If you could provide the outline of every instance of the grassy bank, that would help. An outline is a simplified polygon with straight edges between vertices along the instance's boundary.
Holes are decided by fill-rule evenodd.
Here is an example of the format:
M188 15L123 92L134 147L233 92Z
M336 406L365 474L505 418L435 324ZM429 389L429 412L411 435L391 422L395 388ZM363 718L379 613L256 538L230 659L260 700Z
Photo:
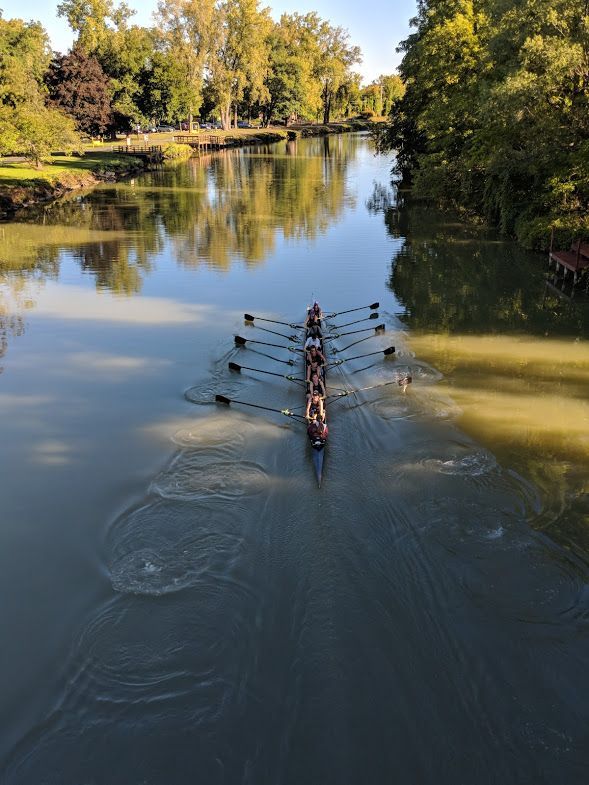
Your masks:
M144 168L142 161L129 156L93 149L81 157L55 156L51 165L46 166L42 169L36 169L21 161L2 162L0 169L0 212L6 214L16 209L58 197L72 190L91 187L102 181L111 180L137 172Z

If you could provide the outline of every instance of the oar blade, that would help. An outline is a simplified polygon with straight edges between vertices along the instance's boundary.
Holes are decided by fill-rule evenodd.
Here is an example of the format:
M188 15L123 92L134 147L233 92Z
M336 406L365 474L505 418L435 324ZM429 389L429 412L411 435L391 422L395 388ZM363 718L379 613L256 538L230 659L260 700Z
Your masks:
M245 313L244 316L245 321L252 322L254 321L255 317L252 315Z
M390 355L394 353L395 353L395 348L396 347L392 346L384 350L383 353L386 356Z
M378 318L379 316L379 314L377 313L372 313L371 315L370 313L369 319L373 320Z
M241 366L236 363L232 362L229 362L228 366L230 370L235 371L239 373L241 372Z
M379 308L379 302L376 302L372 304L368 307L372 310L376 310L375 309Z
M243 338L243 337L236 335L234 338L235 344L240 345L242 346L246 344L246 339Z
M387 329L386 328L385 324L379 324L374 328L375 332L383 332Z
M228 405L231 403L231 400L223 395L217 394L215 397L216 402L221 403Z

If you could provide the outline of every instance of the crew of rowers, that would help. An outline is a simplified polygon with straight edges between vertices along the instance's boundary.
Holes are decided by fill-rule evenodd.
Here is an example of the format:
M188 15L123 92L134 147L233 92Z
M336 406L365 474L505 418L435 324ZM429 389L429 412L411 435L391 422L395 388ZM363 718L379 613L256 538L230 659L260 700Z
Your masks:
M307 402L305 416L309 422L308 435L312 442L325 442L327 435L326 416L324 402L326 398L326 392L324 380L326 359L323 350L321 325L322 313L319 305L316 301L309 310L305 324L307 336L304 346L306 369Z

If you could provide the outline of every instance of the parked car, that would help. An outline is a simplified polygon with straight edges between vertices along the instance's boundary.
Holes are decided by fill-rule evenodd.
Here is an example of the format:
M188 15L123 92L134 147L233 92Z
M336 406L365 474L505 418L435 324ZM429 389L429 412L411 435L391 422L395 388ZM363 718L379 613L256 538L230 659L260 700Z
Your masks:
M239 128L250 128L252 127L251 124L245 121L238 121L237 126Z
M176 130L173 126L167 125L159 125L161 126L157 126L157 132L164 133L173 132Z

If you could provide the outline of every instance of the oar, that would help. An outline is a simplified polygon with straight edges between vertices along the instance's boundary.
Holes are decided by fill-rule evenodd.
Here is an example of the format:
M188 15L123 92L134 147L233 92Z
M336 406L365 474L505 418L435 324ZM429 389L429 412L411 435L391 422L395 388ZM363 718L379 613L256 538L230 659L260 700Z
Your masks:
M348 323L345 323L341 325L332 325L333 329L339 329L369 320L373 320L379 318L379 313L371 313L370 316L359 320L355 320Z
M330 398L337 399L360 392L374 389L395 384L401 387L403 383L398 380L394 380L387 382L355 389L351 390L344 390L338 393L332 394L327 397Z
M290 381L299 382L305 384L305 380L291 375L285 375L254 368L253 367L243 366L233 362L229 362L228 365L229 369L240 373L242 369L273 376L289 380Z
M384 350L378 351L373 352L361 355L354 356L349 358L341 359L336 360L326 365L326 368L337 366L342 364L348 361L362 358L379 354L384 354L385 356L389 356L395 352L395 347L391 346Z
M366 328L340 333L335 333L325 336L324 340L340 338L341 337L353 334L356 334L364 332L370 332L372 329L375 333L384 332L386 328L384 324L380 324L373 328Z
M331 313L324 316L327 318L332 318L336 316L348 313L366 309L367 308L373 310L377 309L379 306L379 302L372 303L374 304L359 307L346 310L338 312Z
M274 347L276 348L287 349L292 352L301 351L296 347L288 346L288 347L271 343L253 340L254 339L246 339L240 336L235 336L234 340L236 344L242 346L247 343L251 343Z
M278 363L285 364L291 366L295 366L295 361L292 357L287 360L279 359L251 347L250 351L260 355Z
M288 326L293 329L303 329L304 326L293 323L288 323L276 320L261 317L257 317L246 313L244 315L244 319L249 322L253 322L256 318L259 321L264 321L279 324L284 326Z
M353 342L350 344L344 347L337 349L337 352L342 352L347 350L355 345L356 345L364 341L369 340L373 337L376 337L374 336L368 336ZM335 348L334 346L334 350L335 352Z
M256 325L254 325L257 329L268 332L287 339L291 341L298 341L300 336L294 335L288 335L263 327Z
M229 398L225 396L217 394L215 397L216 402L228 405L232 403L246 406L272 412L280 413L286 416L298 418L302 420L306 419L302 416L297 414L286 408L284 409L279 409L273 408Z

